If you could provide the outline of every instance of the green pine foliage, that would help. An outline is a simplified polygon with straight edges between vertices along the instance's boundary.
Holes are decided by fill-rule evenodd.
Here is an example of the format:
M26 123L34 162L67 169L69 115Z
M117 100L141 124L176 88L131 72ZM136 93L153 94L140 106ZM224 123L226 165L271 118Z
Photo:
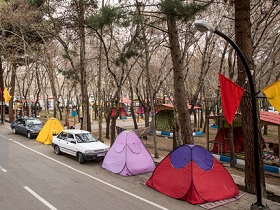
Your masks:
M115 60L115 64L118 66L121 66L122 64L126 64L129 59L133 57L138 55L138 53L134 50L131 49L129 50L124 53L120 53L119 57Z
M108 6L104 6L104 7L100 9L99 13L90 16L87 20L87 21L90 26L95 28L98 29L104 28L106 26L111 26L112 24L116 24L117 26L126 27L130 25L130 20L126 12L120 8Z
M169 18L177 20L182 20L186 22L196 14L204 10L210 4L196 4L194 3L188 4L180 0L163 0L160 4L160 10Z
M43 5L44 1L45 0L26 0L26 1L30 6L38 8L39 7Z
M78 82L79 78L77 69L71 69L73 68L69 69L70 68L66 69L57 68L57 72L62 75L67 79L72 80Z

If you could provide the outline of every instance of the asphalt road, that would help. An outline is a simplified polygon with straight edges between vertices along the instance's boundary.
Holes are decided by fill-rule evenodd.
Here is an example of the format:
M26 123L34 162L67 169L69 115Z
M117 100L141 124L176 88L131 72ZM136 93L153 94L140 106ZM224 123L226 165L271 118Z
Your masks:
M151 173L135 176L125 177L109 172L101 167L102 161L94 161L83 164L79 164L74 157L67 155L55 155L51 146L38 143L35 139L28 139L24 136L12 134L7 122L5 125L0 125L0 210L31 210L52 209L69 210L73 209L77 210L90 209L111 210L164 209L202 209L201 207L192 205L186 202L171 198L143 185L151 175Z

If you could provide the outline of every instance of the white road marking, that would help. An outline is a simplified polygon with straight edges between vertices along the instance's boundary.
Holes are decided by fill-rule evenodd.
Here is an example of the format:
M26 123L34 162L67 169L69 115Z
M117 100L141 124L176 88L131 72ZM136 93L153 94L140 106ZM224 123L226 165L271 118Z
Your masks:
M5 170L1 165L0 167L1 171L6 172L7 172L6 168Z
M27 186L24 186L24 190L25 189L36 198L44 204L50 209L53 210L57 210L57 208L56 208L40 196Z
M18 142L14 140L10 139L9 140L23 147L40 155L49 159L66 167L70 169L88 177L106 185L110 187L120 191L131 196L147 203L154 206L159 208L160 209L164 210L168 210L168 208L166 208L148 200L134 194L118 187L111 184L93 176L86 173L70 166L57 160L50 157L33 149Z
M2 166L0 166L0 170L3 172L7 172L6 168L5 170ZM0 135L1 137L8 138L6 136Z

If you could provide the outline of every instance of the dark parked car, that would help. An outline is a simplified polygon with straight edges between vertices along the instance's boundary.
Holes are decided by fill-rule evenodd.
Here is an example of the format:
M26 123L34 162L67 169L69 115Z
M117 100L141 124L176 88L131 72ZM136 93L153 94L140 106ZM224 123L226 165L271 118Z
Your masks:
M39 133L43 126L44 125L43 122L36 118L28 117L22 117L24 118L20 118L15 121L11 123L12 132L15 134L20 133L26 135L29 139L32 138L36 137Z

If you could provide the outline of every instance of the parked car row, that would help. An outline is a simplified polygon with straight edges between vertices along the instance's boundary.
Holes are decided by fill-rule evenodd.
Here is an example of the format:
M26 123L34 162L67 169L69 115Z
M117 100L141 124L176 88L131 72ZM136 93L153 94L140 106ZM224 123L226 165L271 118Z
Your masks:
M82 164L88 160L96 160L103 159L109 150L109 146L101 142L91 133L87 131L74 129L67 130L62 130L59 134L52 137L52 146L54 150L55 154L59 155L62 153L68 154L76 157L78 161ZM45 124L40 120L36 118L30 117L22 117L11 123L11 129L14 134L22 134L28 137L29 139L37 137L37 136Z

